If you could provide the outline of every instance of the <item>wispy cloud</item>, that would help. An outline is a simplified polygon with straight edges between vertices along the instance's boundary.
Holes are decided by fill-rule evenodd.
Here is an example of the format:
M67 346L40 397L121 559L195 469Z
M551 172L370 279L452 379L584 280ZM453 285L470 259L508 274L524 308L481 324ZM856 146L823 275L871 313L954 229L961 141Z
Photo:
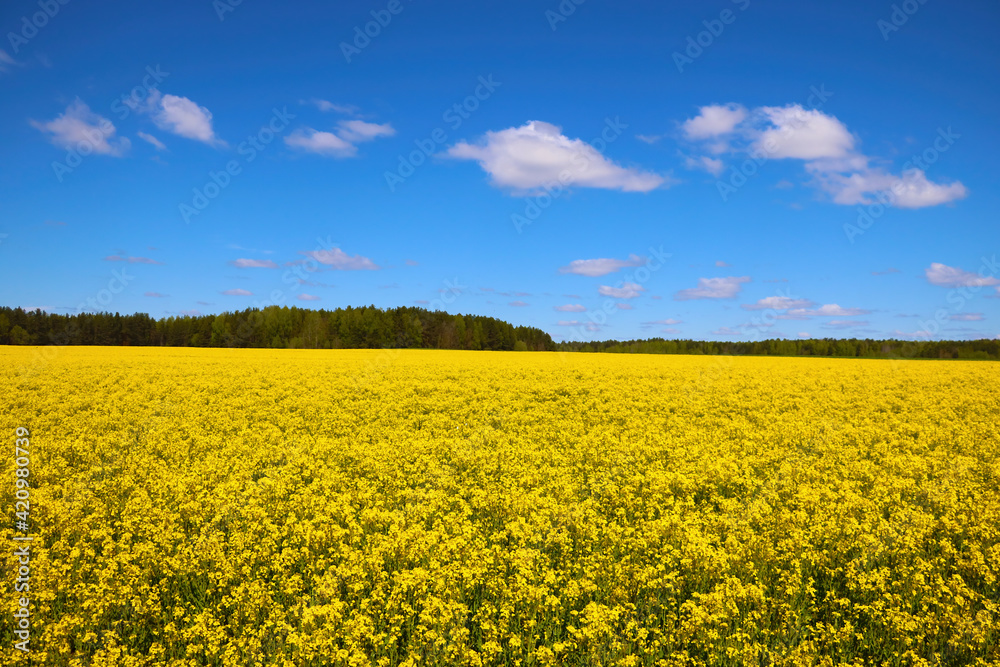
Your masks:
M623 260L606 258L573 260L569 265L560 268L559 272L565 274L574 274L594 277L606 275L620 270L624 268L634 268L644 264L647 259L631 253L627 259Z
M629 299L639 297L645 290L642 286L636 283L626 282L620 287L600 286L598 291L600 295L616 298Z
M983 276L954 267L934 262L925 271L926 278L930 284L947 287L972 287L1000 285L1000 279L990 276Z
M150 258L138 256L124 256L115 254L115 255L105 256L104 261L120 262L124 262L136 264L143 264L160 265L163 263Z
M229 262L229 264L238 268L260 268L275 269L279 268L277 264L270 260L262 260L243 258L242 258Z
M304 301L316 301L321 300L319 296L312 295L305 293L297 295L297 299Z
M396 130L389 123L383 124L370 123L359 120L340 121L336 132L319 131L309 127L297 129L284 139L286 145L292 148L332 158L349 158L357 155L357 144L394 135Z
M587 310L586 307L580 304L564 304L566 305L555 306L553 310L564 312L584 312Z
M157 150L162 151L167 150L166 146L158 139L154 136L144 132L138 130L137 134L140 138L154 146Z
M220 292L221 294L229 296L251 296L254 294L250 291L246 290L236 288L238 289L231 289Z
M330 267L335 270L351 271L354 270L377 270L381 268L370 259L366 257L359 255L350 256L337 247L330 250L308 251L298 253L305 255L320 263Z
M698 287L681 290L675 293L674 300L716 299L733 299L742 291L741 285L751 281L750 277L744 276L741 277L698 278Z
M89 146L94 153L117 157L123 156L132 145L126 137L115 139L116 129L111 121L91 111L87 105L78 98L67 107L64 113L50 121L42 122L31 120L30 124L37 129L50 135L52 143L62 148L79 150L83 146Z

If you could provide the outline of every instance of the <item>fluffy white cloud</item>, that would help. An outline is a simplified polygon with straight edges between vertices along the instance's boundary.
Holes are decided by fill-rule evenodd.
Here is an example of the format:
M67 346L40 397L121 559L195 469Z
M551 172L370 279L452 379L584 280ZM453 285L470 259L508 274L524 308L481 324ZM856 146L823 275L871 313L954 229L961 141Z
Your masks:
M933 263L925 271L926 278L931 284L948 287L975 287L1000 285L1000 279L990 276L983 276L957 268L938 263Z
M599 286L599 295L617 298L629 299L638 297L645 290L641 285L634 283L626 282L621 287Z
M732 133L738 125L747 118L748 112L743 106L734 104L726 105L711 105L700 107L699 113L696 117L686 120L682 125L684 135L691 140L700 140L709 139Z
M783 296L771 296L759 300L753 304L742 304L741 308L748 310L761 310L765 309L784 310L795 308L808 308L815 304L807 299L795 299Z
M554 307L555 311L568 312L586 312L586 307L580 304L567 304L563 305Z
M699 278L697 287L678 291L674 296L674 300L713 299L729 299L734 298L741 292L741 284L751 282L751 277L737 277Z
M922 170L912 169L899 176L888 173L880 169L865 169L852 173L838 173L829 169L823 162L807 165L807 169L815 174L817 182L832 198L835 203L847 205L871 204L881 199L898 208L914 209L938 205L965 198L969 190L960 182L941 184L929 181Z
M163 95L154 89L150 97L149 103L153 110L153 120L159 128L189 139L200 141L213 146L225 146L226 144L216 136L212 124L213 115L208 109L199 105L188 98L169 94Z
M646 259L631 253L627 259L623 260L604 258L571 261L569 265L560 268L559 272L595 277L609 274L625 268L631 268L643 265Z
M87 105L78 98L67 107L64 113L48 122L29 121L31 125L39 130L50 134L52 143L63 148L85 152L87 145L93 153L114 156L123 156L131 144L128 138L115 139L116 129L111 121L91 111Z
M840 120L817 109L806 109L798 104L759 107L748 113L743 107L732 104L703 107L701 114L683 124L687 139L703 142L702 146L710 153L745 153L757 159L800 159L813 179L811 184L828 194L834 203L845 205L870 204L880 201L902 209L914 209L945 204L968 196L968 189L961 182L937 183L930 181L921 169L908 169L899 175L870 165L871 159L858 150L856 138ZM702 156L686 158L687 168L702 168L720 177L724 167L721 159Z
M140 138L154 146L158 150L166 150L166 146L158 139L154 136L144 132L138 130L137 134Z
M834 117L825 114L817 110L807 110L796 104L783 107L762 107L756 111L768 120L769 126L760 135L754 144L756 149L771 158L792 158L804 160L814 160L822 158L844 158L854 150L854 138L843 123Z
M334 248L330 250L325 250L301 252L301 254L308 256L322 264L327 265L336 270L377 270L381 268L370 259L359 255L350 256L338 248Z
M488 132L475 144L461 142L447 149L446 155L455 159L475 160L491 177L493 185L521 192L536 191L548 185L560 184L567 186L613 189L632 192L647 192L666 184L668 179L658 174L620 166L607 159L591 145L580 139L572 139L562 134L560 127L540 121L530 121L523 126Z
M230 264L238 268L262 268L275 269L279 266L274 262L270 260L261 260L241 258L230 262Z

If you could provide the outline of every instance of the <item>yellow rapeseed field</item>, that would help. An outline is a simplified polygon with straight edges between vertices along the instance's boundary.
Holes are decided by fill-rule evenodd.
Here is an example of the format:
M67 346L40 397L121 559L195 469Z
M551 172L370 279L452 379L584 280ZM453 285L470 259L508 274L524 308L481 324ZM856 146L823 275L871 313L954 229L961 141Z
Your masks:
M1000 365L989 362L749 358L430 351L154 349L0 347L4 481L0 486L4 508L2 664L97 666L137 665L983 665L1000 663ZM27 427L31 435L31 654L13 650L15 428Z

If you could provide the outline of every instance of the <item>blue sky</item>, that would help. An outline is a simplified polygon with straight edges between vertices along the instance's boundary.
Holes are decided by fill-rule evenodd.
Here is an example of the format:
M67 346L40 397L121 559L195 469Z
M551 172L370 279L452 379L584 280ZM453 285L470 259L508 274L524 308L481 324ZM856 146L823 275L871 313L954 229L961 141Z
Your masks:
M5 90L0 120L0 304L68 313L94 309L165 316L279 304L319 308L414 305L487 315L542 328L558 339L835 337L992 338L1000 334L999 131L997 127L1000 7L978 2L631 2L302 2L289 7L254 1L143 2L13 1L0 8L0 82Z

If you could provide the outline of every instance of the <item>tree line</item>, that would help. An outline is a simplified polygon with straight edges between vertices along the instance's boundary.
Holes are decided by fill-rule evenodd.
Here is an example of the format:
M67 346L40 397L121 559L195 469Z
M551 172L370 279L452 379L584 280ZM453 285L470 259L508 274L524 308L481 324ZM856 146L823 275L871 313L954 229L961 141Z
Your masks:
M584 342L565 342L557 345L557 350L566 351L614 353L774 356L802 356L876 358L956 359L1000 360L1000 340L992 339L961 341L846 339L772 339L756 341L706 341L653 338L644 340Z
M491 316L451 314L414 307L403 307L383 310L374 306L339 308L333 311L271 306L211 315L175 316L155 319L145 313L127 314L100 312L65 315L0 306L0 344L25 345L71 345L290 348L430 348L440 349L550 351L556 347L548 333L533 327L515 326Z

